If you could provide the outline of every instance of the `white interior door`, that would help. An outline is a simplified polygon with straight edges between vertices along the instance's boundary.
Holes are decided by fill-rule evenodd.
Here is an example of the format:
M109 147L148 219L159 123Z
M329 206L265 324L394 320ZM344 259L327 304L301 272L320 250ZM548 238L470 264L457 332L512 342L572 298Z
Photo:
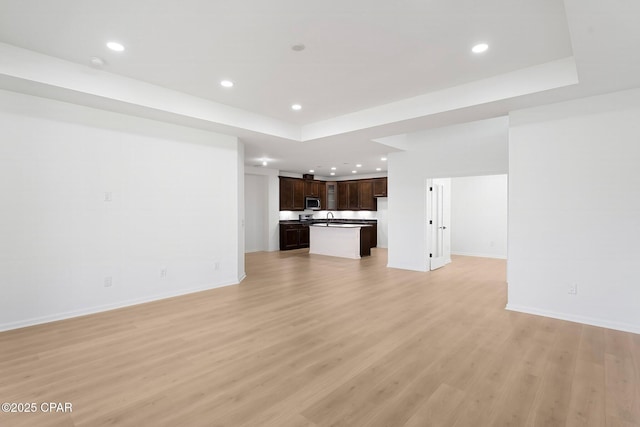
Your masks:
M435 179L428 181L428 208L429 216L428 221L429 237L429 260L430 270L434 270L443 266L451 262L451 236L450 232L451 206L451 180L448 178L444 179Z

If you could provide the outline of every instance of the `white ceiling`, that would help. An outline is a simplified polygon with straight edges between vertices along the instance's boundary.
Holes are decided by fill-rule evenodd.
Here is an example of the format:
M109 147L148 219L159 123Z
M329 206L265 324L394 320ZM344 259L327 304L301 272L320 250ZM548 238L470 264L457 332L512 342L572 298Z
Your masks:
M624 46L637 47L638 1L616 0L603 5L598 0L419 0L325 0L313 3L297 0L178 0L112 0L108 2L81 0L0 0L0 40L9 54L0 69L2 87L87 104L149 116L165 113L164 119L239 135L246 144L247 165L255 165L262 156L273 160L271 167L300 173L322 165L317 174L326 175L330 165L350 169L355 162L364 163L363 172L371 172L382 165L379 157L395 149L371 140L430 127L506 114L511 108L570 98L594 92L638 85L636 56L629 56ZM169 105L172 94L164 92L167 106L157 99L135 97L135 90L151 93L150 86L134 88L130 80L114 80L119 75L188 95ZM104 58L103 71L90 76L72 63L87 67L92 56ZM605 80L616 61L627 62L614 84ZM481 56L470 53L471 46L480 41L489 43L491 49ZM109 51L104 44L110 40L120 41L127 49L120 54ZM42 68L72 75L65 83L59 76L46 76ZM223 78L234 80L234 89L223 89L218 83ZM126 86L129 92L119 97L114 94L113 85ZM290 47L302 43L307 49L296 53ZM296 113L289 108L295 101L304 107ZM606 55L608 66L603 66L598 55ZM28 51L46 55L26 57ZM105 90L108 78L111 91Z

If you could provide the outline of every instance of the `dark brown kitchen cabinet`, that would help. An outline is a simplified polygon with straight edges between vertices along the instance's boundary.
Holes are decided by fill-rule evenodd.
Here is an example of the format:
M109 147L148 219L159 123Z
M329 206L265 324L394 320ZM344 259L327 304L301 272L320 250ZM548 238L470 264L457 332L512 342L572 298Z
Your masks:
M371 247L377 247L377 223L373 223L375 224L371 224Z
M377 197L386 197L387 192L386 188L387 178L382 178L340 181L331 183L333 187L332 200L337 201L337 210L377 210ZM328 207L327 182L310 179L305 179L285 177L280 177L280 210L296 210L300 211L305 209L305 197L316 197L320 199L321 210L336 209L336 207Z
M304 194L305 190L304 181L298 178L280 177L280 210L304 210Z
M348 181L338 181L337 184L337 210L344 210L348 209Z
M326 182L319 182L319 196L321 205L321 209L325 210L328 209L327 200L327 187Z
M280 224L280 250L288 250L304 248L309 248L309 226L305 224Z
M300 249L301 248L308 248L310 244L310 233L309 226L307 225L302 225L299 231L299 240L298 240Z
M349 181L339 181L337 186L338 196L338 210L377 210L377 203L373 195L373 180L351 180Z
M347 208L345 209L352 210L360 210L359 199L359 185L358 181L347 181Z
M304 192L306 197L316 197L320 199L321 209L327 209L326 198L326 182L322 181L312 180L305 180L304 185L305 190Z
M376 210L377 204L373 194L373 180L363 180L358 182L358 197L359 195L358 204L358 208L362 210Z
M385 177L381 178L376 178L372 180L373 182L373 197L387 197L387 179L388 178Z
M305 196L315 197L319 197L320 195L320 189L321 183L320 181L316 181L306 180L305 182L304 180L305 190Z
M338 199L338 210L359 210L359 181L340 181L337 183Z

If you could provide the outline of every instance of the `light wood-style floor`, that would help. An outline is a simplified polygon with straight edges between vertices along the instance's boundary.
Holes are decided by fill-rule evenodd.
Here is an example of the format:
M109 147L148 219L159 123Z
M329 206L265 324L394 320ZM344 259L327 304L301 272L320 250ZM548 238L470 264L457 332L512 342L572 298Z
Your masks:
M0 414L0 426L275 426L279 427L348 426L640 426L640 336L601 328L506 311L505 261L457 256L448 267L426 274L386 268L386 251L377 248L369 259L352 260L310 255L304 251L248 254L246 279L243 284L0 334L0 402L72 402L71 414Z

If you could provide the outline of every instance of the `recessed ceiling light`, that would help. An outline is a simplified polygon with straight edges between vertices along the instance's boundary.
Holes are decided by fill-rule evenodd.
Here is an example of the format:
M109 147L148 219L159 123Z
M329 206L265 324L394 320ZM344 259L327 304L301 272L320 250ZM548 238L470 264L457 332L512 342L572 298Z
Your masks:
M335 167L331 167L331 170L335 171L337 168Z
M301 51L305 49L305 45L303 44L297 44L295 45L294 45L290 48L294 51Z
M296 111L301 110L302 106L299 104L292 104L291 107L291 109Z
M121 44L117 42L111 41L106 44L107 47L112 50L117 52L121 52L125 50L124 46Z
M381 168L376 168L376 171L381 171Z
M387 157L381 157L382 162L383 161L387 161Z
M101 68L104 66L105 62L102 58L96 57L91 57L90 60L90 65L95 68Z
M314 169L310 169L309 171L310 173L314 173Z
M488 44L484 43L480 43L473 46L472 51L472 52L477 53L482 53L488 50L489 47Z
M331 172L330 174L331 176L335 176L335 172Z
M357 169L358 168L362 167L362 164L356 164Z
M354 174L358 172L355 170L352 171L353 175Z
M228 80L222 80L220 83L220 85L226 88L230 88L234 86L234 83L232 81Z
M268 164L268 162L267 161L263 161L262 164L263 166L267 166Z

